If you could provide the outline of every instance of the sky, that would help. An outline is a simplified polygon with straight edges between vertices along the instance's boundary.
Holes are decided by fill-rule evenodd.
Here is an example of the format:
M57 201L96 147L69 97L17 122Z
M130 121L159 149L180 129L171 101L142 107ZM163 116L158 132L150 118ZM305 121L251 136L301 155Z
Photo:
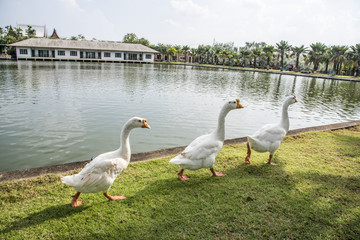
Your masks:
M242 47L247 42L265 42L270 45L275 45L283 39L293 46L308 45L317 42L324 43L329 46L334 45L354 45L360 43L360 0L218 0L0 0L0 27L19 24L46 25L48 34L51 35L54 27L61 38L68 38L82 34L87 39L93 39L115 41L121 41L127 33L135 33L138 38L145 38L155 45L159 43L195 47L201 44L211 45L215 42L220 43L234 42L234 46Z

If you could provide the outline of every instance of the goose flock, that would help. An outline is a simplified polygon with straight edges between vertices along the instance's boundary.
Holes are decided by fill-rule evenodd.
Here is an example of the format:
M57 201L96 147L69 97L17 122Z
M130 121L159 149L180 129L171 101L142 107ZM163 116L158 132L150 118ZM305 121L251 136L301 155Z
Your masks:
M103 192L104 196L110 200L122 200L127 198L122 195L109 196L108 192L111 186L118 175L128 167L131 156L131 152L129 138L131 130L135 128L150 128L145 118L133 117L126 122L122 129L120 137L120 146L117 150L101 154L88 163L79 173L72 175L62 177L63 183L72 187L77 191L72 200L71 207L78 207L83 203L78 200L81 193L92 193ZM189 144L181 153L170 160L170 163L178 165L181 168L177 175L179 180L184 181L190 180L188 176L184 175L184 170L197 170L203 168L210 169L212 176L217 177L222 177L227 176L223 173L214 171L215 158L222 148L225 138L225 119L228 113L233 110L244 108L239 99L235 99L224 104L219 113L217 128L209 134L203 135L198 137ZM281 142L286 135L289 129L289 124L288 107L292 104L297 102L296 96L293 95L286 98L282 108L282 116L279 123L266 125L261 128L252 135L247 137L247 155L244 162L250 163L251 149L260 152L270 152L269 159L266 163L270 165L277 165L271 161L275 152L279 147Z

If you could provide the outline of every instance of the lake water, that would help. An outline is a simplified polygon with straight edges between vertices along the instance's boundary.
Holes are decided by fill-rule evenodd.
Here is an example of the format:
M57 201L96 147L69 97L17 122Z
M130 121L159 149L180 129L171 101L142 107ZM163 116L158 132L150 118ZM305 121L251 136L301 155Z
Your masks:
M231 111L226 118L226 139L242 137L251 134L264 124L278 122L281 116L281 107L285 98L292 93L296 94L299 103L289 106L290 129L356 120L360 119L360 83L260 73L181 66L100 63L50 62L0 61L0 172L21 169L88 160L92 157L104 152L115 150L119 147L119 137L122 126L130 117L137 116L147 118L151 129L135 129L131 134L130 138L132 153L142 152L186 145L198 136L209 132L216 127L218 114L224 102L238 97L245 108Z

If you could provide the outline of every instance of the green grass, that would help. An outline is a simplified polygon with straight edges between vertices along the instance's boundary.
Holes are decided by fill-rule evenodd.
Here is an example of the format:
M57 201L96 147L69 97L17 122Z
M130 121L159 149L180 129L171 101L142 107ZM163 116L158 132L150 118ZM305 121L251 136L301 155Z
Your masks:
M354 77L355 76L339 75L333 75L321 73L304 73L293 71L283 70L283 71L276 69L272 69L247 67L233 66L224 65L204 64L194 63L174 62L155 62L155 64L162 64L167 63L179 65L198 66L202 66L216 68L229 68L234 69L251 71L262 72L269 72L281 74L286 74L304 76L308 76L312 77L314 76L330 78L336 78L356 80L360 80L360 76Z
M253 152L251 165L245 164L246 145L237 145L225 146L217 157L215 170L224 172L228 176L221 178L210 177L210 170L184 171L192 178L187 182L182 182L176 179L177 166L168 163L169 158L133 163L118 177L110 190L110 194L125 194L127 200L110 202L101 194L81 194L83 205L77 208L70 208L71 195L75 193L73 189L61 183L60 177L56 175L49 175L21 181L0 183L0 239L174 239L357 239L360 235L360 127L350 129L326 132L309 133L286 137L273 160L278 166L269 166L262 163L267 159L268 155Z

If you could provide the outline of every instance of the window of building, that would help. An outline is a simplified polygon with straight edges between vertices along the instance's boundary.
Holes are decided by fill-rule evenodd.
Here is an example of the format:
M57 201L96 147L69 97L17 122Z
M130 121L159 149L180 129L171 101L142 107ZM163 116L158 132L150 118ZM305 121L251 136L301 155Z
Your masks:
M41 57L49 57L49 50L38 50L38 56Z
M70 56L77 56L77 51L70 51Z
M131 60L137 60L137 54L128 54L128 59Z
M58 50L58 55L61 56L65 56L65 51L63 50Z
M147 59L151 59L152 58L151 54L146 54L145 58Z
M110 57L111 56L110 52L104 52L104 57Z
M28 50L26 49L20 49L20 54L27 55L28 54Z
M122 54L120 53L115 53L115 58L121 58L122 56Z
M95 52L86 52L86 58L95 58Z

